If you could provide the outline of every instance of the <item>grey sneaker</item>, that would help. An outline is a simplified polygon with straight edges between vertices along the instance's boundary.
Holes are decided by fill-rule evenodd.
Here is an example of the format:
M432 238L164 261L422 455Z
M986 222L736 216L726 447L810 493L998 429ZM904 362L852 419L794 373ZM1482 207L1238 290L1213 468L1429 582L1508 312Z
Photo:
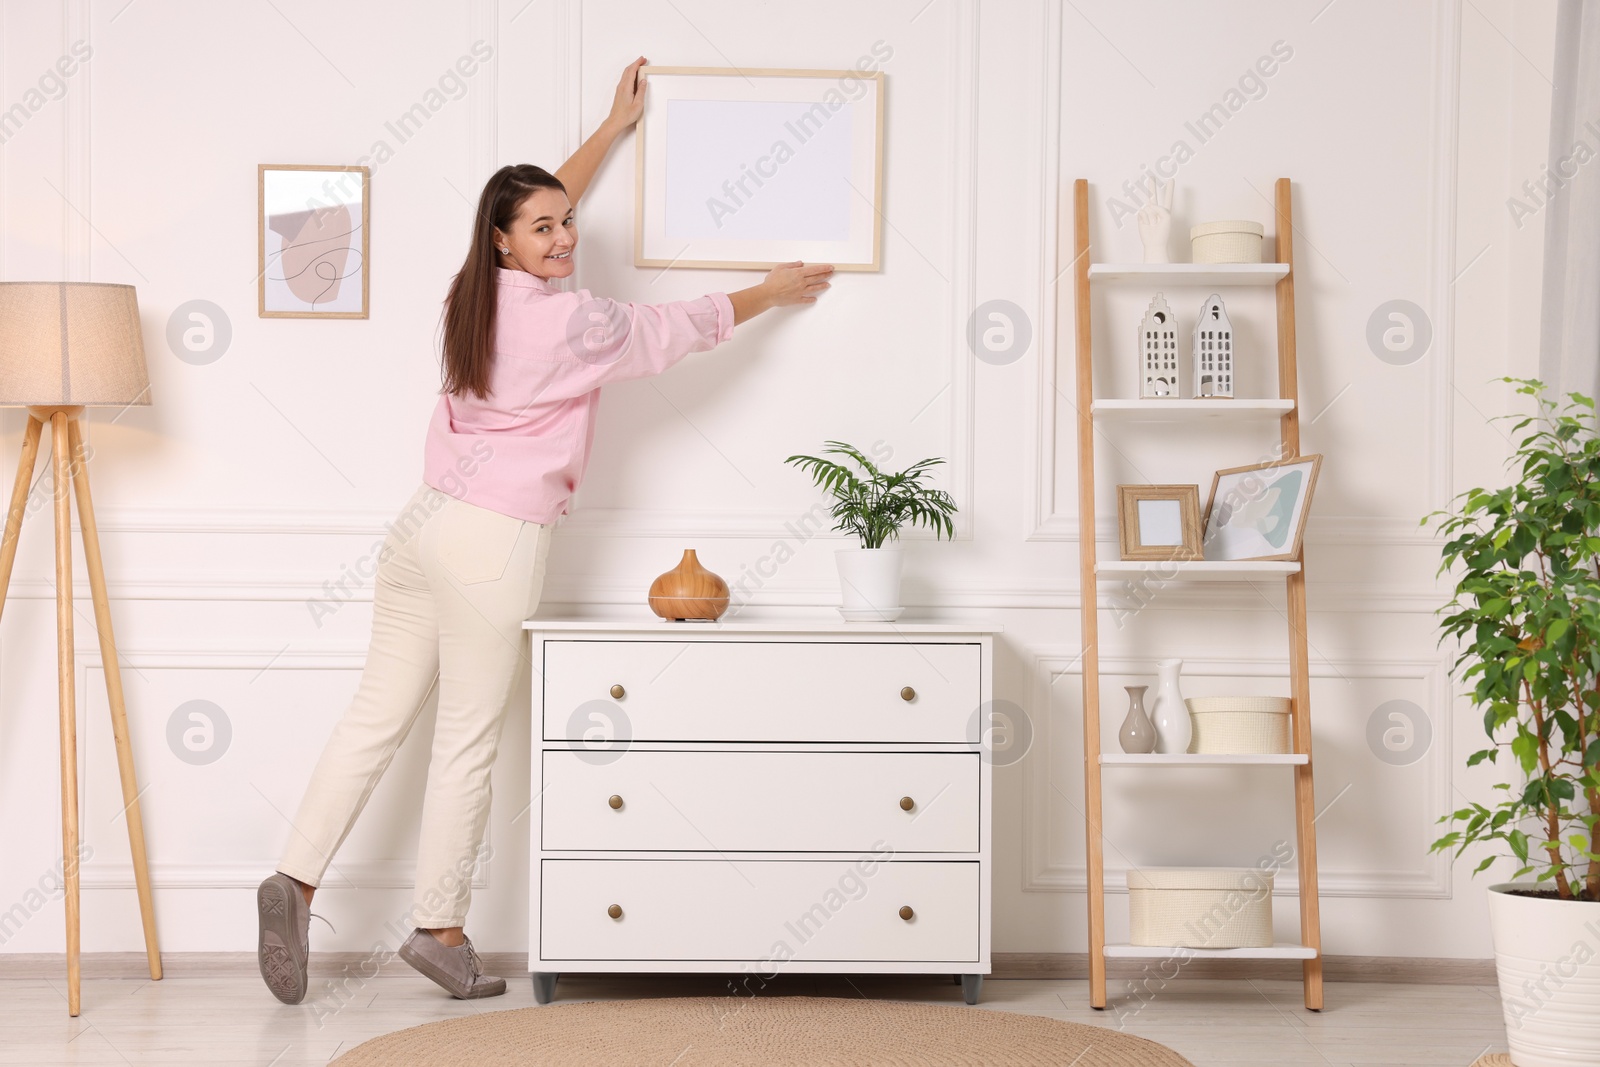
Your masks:
M308 988L307 968L310 912L300 886L287 875L276 873L261 883L257 893L258 915L258 961L261 975L274 996L286 1004L298 1004L304 999Z
M459 947L446 947L428 930L416 929L400 948L398 954L408 964L443 988L457 999L475 999L502 995L506 990L505 979L483 975L481 963L469 938Z

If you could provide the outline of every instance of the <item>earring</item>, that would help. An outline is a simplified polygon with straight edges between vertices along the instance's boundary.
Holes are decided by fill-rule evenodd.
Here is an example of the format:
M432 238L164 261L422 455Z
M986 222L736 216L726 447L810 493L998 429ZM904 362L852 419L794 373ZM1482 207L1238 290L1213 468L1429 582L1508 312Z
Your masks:
M503 255L509 255L509 248L502 247L499 251Z

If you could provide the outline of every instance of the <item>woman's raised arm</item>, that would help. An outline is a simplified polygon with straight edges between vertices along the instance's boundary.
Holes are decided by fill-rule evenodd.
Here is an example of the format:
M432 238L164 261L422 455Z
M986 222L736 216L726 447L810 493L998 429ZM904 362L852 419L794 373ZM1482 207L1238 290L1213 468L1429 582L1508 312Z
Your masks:
M597 129L555 173L566 189L570 204L576 206L615 140L642 116L646 81L639 76L639 69L648 62L642 55L625 69L619 81L610 113Z

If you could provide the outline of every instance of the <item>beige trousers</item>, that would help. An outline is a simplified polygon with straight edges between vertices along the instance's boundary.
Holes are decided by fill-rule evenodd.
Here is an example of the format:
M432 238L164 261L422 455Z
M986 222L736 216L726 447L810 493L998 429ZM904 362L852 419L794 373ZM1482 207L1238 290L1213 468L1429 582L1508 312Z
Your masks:
M420 827L413 925L427 929L462 926L470 904L472 869L485 832L491 797L490 777L515 676L527 655L522 622L535 611L544 579L552 529L457 500L423 484L390 528L381 551L375 585L372 638L358 691L333 732L312 774L278 871L316 887L437 682L439 698Z

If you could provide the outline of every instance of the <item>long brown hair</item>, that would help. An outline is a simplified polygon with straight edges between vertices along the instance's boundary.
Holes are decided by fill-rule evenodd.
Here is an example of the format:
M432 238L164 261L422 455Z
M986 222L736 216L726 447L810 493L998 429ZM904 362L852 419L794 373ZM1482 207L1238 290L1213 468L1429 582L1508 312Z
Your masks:
M443 391L454 396L469 392L481 399L488 397L496 319L498 254L493 231L509 232L524 200L538 188L566 189L556 176L530 163L503 167L488 180L479 199L470 248L463 266L454 278L446 298L443 339Z

